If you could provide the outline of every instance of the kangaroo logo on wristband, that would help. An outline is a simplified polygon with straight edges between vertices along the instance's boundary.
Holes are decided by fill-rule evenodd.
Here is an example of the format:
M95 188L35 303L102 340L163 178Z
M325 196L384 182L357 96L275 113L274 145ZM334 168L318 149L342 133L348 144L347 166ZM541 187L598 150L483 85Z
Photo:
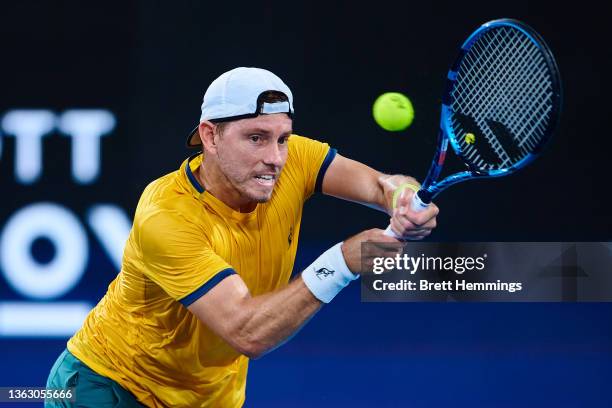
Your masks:
M316 271L316 275L319 279L326 278L329 276L333 276L335 272L336 271L328 269L324 267Z

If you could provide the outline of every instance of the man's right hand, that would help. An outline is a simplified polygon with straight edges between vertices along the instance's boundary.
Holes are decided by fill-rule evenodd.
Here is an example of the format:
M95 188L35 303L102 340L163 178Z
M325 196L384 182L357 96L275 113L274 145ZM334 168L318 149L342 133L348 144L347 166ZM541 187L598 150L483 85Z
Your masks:
M347 267L355 274L361 274L369 269L362 271L362 247L362 243L366 243L401 244L401 241L384 234L384 230L376 228L364 231L349 238L342 244L342 251ZM371 258L378 257L394 257L399 251L401 245L383 245L368 253L363 255L368 259L363 259L363 262L368 266L371 262Z

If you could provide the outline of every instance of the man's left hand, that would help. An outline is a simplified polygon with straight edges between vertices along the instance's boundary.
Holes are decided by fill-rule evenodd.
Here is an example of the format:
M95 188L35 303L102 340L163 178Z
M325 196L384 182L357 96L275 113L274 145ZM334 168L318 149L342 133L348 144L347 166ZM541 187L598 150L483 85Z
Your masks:
M438 208L433 202L423 211L416 212L411 209L411 202L413 196L421 185L412 177L400 175L386 175L379 178L379 183L383 189L385 200L386 209L391 218L390 222L391 228L397 236L407 240L419 240L429 235L436 226L436 217L439 212Z

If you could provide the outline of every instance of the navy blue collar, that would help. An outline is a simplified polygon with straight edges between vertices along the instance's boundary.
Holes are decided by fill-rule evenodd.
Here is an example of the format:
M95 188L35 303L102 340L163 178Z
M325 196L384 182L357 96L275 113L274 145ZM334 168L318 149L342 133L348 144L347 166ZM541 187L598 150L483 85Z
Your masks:
M200 193L204 193L205 189L199 182L193 173L190 167L190 162L195 158L201 154L203 152L199 152L189 157L186 164L185 169L186 174L193 187Z

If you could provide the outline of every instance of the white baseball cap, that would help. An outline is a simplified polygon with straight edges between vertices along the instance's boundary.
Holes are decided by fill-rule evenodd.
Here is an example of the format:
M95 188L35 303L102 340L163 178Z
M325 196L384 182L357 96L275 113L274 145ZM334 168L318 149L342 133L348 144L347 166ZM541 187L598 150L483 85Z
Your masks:
M205 93L201 107L200 123L204 121L222 122L255 117L262 114L285 113L292 117L294 112L292 93L286 84L277 76L268 70L249 67L239 67L224 73L212 82ZM266 91L274 91L281 92L287 97L287 101L268 103L261 100L260 96ZM187 141L187 147L200 147L201 143L198 133L198 124L189 135Z

